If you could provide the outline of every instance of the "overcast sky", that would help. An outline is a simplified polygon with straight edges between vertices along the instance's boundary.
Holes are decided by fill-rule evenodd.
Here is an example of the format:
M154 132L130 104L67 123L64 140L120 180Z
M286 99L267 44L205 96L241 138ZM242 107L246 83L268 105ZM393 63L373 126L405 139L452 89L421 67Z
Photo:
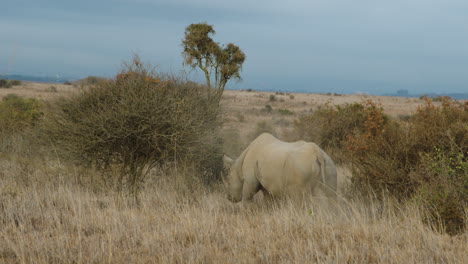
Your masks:
M283 0L228 0L2 0L0 22L0 74L59 75L79 78L91 75L111 77L121 69L122 62L130 60L134 53L138 53L143 60L156 66L162 71L176 73L182 70L181 42L185 27L192 23L206 22L214 26L216 33L214 40L223 44L231 42L239 46L247 56L242 73L243 81L227 83L229 87L235 89L266 89L287 91L328 92L365 92L373 94L391 93L401 89L408 89L410 93L437 92L468 92L468 1L464 0Z

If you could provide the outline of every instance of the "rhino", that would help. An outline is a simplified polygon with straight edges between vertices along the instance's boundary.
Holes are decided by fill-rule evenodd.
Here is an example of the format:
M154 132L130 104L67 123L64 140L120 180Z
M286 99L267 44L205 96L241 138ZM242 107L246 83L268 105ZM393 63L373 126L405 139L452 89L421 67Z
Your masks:
M327 197L336 198L337 182L337 173L335 164L329 156L319 147L315 143L302 141L290 143L284 142L267 133L263 133L254 140L242 153L236 160L232 159L226 155L222 156L227 176L222 178L227 190L228 198L231 202L244 202L251 201L254 195L261 190L266 197L291 196L301 196L307 193L314 193L318 185Z

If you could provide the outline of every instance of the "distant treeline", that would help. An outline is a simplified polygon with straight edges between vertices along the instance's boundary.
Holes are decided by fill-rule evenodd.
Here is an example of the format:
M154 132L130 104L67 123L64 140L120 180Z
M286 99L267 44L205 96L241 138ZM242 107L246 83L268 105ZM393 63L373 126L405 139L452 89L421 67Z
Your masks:
M391 94L383 94L386 96L395 96L402 97L421 98L425 96L429 98L434 98L443 97L447 96L453 99L460 100L467 100L468 98L468 93L435 93L415 94L408 94L404 95L397 93L393 93Z

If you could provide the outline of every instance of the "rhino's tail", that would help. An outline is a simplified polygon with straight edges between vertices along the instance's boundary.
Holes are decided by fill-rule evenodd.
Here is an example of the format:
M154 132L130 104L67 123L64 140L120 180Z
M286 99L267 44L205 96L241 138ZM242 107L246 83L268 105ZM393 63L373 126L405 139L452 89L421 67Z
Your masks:
M319 154L318 152L317 159L318 163L320 163L321 181L321 185L322 189L325 193L325 195L329 197L335 198L337 197L336 174L336 169L334 169L334 174L331 170L331 168L335 168L334 164L323 150L319 149Z
M317 160L320 166L320 170L321 176L322 185L326 186L326 175L325 170L326 166L326 162L320 150L318 150L317 153Z

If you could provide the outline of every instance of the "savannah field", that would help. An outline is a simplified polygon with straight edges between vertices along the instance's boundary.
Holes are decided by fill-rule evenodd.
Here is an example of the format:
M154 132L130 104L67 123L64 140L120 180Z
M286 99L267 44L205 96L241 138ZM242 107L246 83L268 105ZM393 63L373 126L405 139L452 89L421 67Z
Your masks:
M269 204L264 201L260 192L251 204L233 204L227 200L221 183L207 186L190 176L191 170L182 166L175 166L165 170L151 170L138 200L106 188L108 183L98 179L96 171L64 162L58 154L47 158L26 156L14 151L0 153L0 263L468 263L468 233L450 235L435 231L422 222L422 210L413 204L402 204L389 197L381 200L350 195L350 168L345 164L338 164L339 198L336 202L329 201L320 194L304 198L301 202L284 199ZM260 132L271 132L284 141L294 139L292 128L295 120L326 105L339 105L370 100L381 104L386 114L395 119L402 119L413 114L425 102L417 98L403 98L382 96L284 93L228 90L223 94L222 108L224 152L236 157ZM0 99L10 93L47 101L76 92L79 88L71 85L22 82L20 86L0 90ZM15 144L23 144L20 138Z

